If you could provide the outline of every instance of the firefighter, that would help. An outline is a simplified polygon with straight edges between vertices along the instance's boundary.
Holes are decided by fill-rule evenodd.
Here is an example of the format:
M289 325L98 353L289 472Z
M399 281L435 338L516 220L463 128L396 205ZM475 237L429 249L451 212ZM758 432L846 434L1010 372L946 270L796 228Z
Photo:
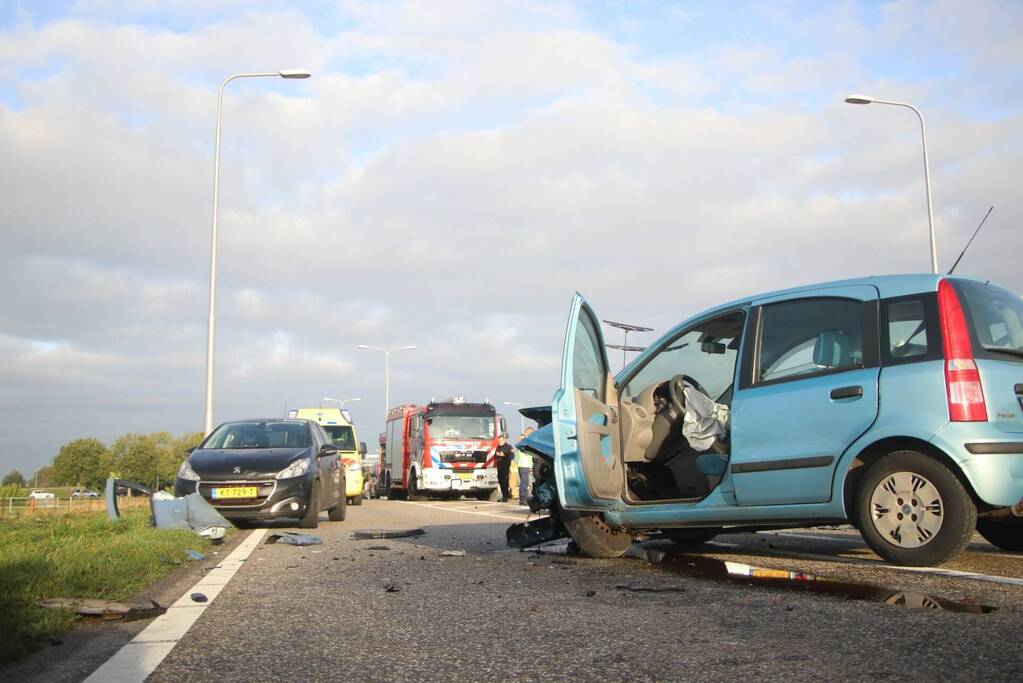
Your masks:
M501 434L498 438L498 445L496 452L498 475L498 480L501 492L501 497L498 502L508 502L511 496L509 479L512 463L515 456L515 450L511 445L507 443L505 435Z

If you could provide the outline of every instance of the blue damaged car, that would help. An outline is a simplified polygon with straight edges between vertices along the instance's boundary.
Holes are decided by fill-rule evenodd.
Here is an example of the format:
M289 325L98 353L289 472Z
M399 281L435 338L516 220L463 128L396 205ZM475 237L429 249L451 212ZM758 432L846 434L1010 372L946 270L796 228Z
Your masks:
M677 325L612 378L598 317L579 294L573 301L565 339L561 387L554 396L549 423L518 445L538 456L531 507L552 512L543 522L509 528L508 543L523 546L567 534L590 557L613 557L623 554L635 536L657 530L681 545L695 545L726 532L852 522L872 550L891 564L938 565L963 550L975 530L996 546L1011 551L1023 551L1023 298L995 284L957 276L901 275L840 281L763 294L715 307Z

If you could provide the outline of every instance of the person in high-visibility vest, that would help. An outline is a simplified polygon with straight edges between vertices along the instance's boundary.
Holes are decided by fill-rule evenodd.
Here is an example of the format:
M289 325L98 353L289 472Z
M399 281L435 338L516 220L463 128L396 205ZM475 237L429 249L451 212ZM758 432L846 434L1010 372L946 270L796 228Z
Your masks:
M533 463L531 454L527 451L516 449L516 464L518 475L518 505L526 505L530 494L530 477ZM527 428L525 432L519 437L519 442L533 432L532 428Z

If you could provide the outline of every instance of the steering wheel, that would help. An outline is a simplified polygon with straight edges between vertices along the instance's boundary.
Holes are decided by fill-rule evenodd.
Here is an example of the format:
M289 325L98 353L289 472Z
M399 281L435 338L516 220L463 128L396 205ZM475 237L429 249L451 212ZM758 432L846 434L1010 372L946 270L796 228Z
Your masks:
M683 388L683 382L687 383L705 395L709 397L709 395L705 388L696 380L690 376L685 374L678 374L670 379L668 385L669 395L672 405L677 413L681 416L685 414L685 398Z

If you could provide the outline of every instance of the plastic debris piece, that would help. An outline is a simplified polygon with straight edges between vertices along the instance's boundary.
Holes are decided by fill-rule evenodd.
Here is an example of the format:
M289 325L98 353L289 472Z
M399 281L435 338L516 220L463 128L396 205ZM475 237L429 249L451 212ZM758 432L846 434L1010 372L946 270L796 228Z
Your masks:
M658 593L673 592L685 592L686 588L683 586L640 586L616 585L616 589L621 591L640 592Z
M193 550L186 550L185 556L187 560L192 561L202 561L206 559L206 556L200 552Z
M318 545L323 543L321 537L310 535L284 531L286 532L275 532L269 535L265 544L274 544L279 541L290 545L301 546Z
M458 557L465 556L466 552L463 550L444 550L440 552L440 556L445 557Z
M385 585L385 592L389 593L393 593L400 592L400 587L396 584L392 584Z
M596 596L596 591L592 590L588 590L585 594L586 597L592 597Z
M154 617L166 612L166 608L161 606L156 602L150 599L150 604L126 603L97 599L55 598L49 598L38 603L45 608L55 608L72 609L81 615L99 617L105 620L120 620L129 621Z
M197 592L191 594L190 597L193 602L200 603L205 603L209 601L206 595L202 593Z
M357 530L353 532L353 539L359 540L388 539L414 537L426 534L424 529L416 528L417 529L393 530Z
M380 550L387 551L391 549L387 546L381 545L376 545L372 546L368 546L365 550Z

